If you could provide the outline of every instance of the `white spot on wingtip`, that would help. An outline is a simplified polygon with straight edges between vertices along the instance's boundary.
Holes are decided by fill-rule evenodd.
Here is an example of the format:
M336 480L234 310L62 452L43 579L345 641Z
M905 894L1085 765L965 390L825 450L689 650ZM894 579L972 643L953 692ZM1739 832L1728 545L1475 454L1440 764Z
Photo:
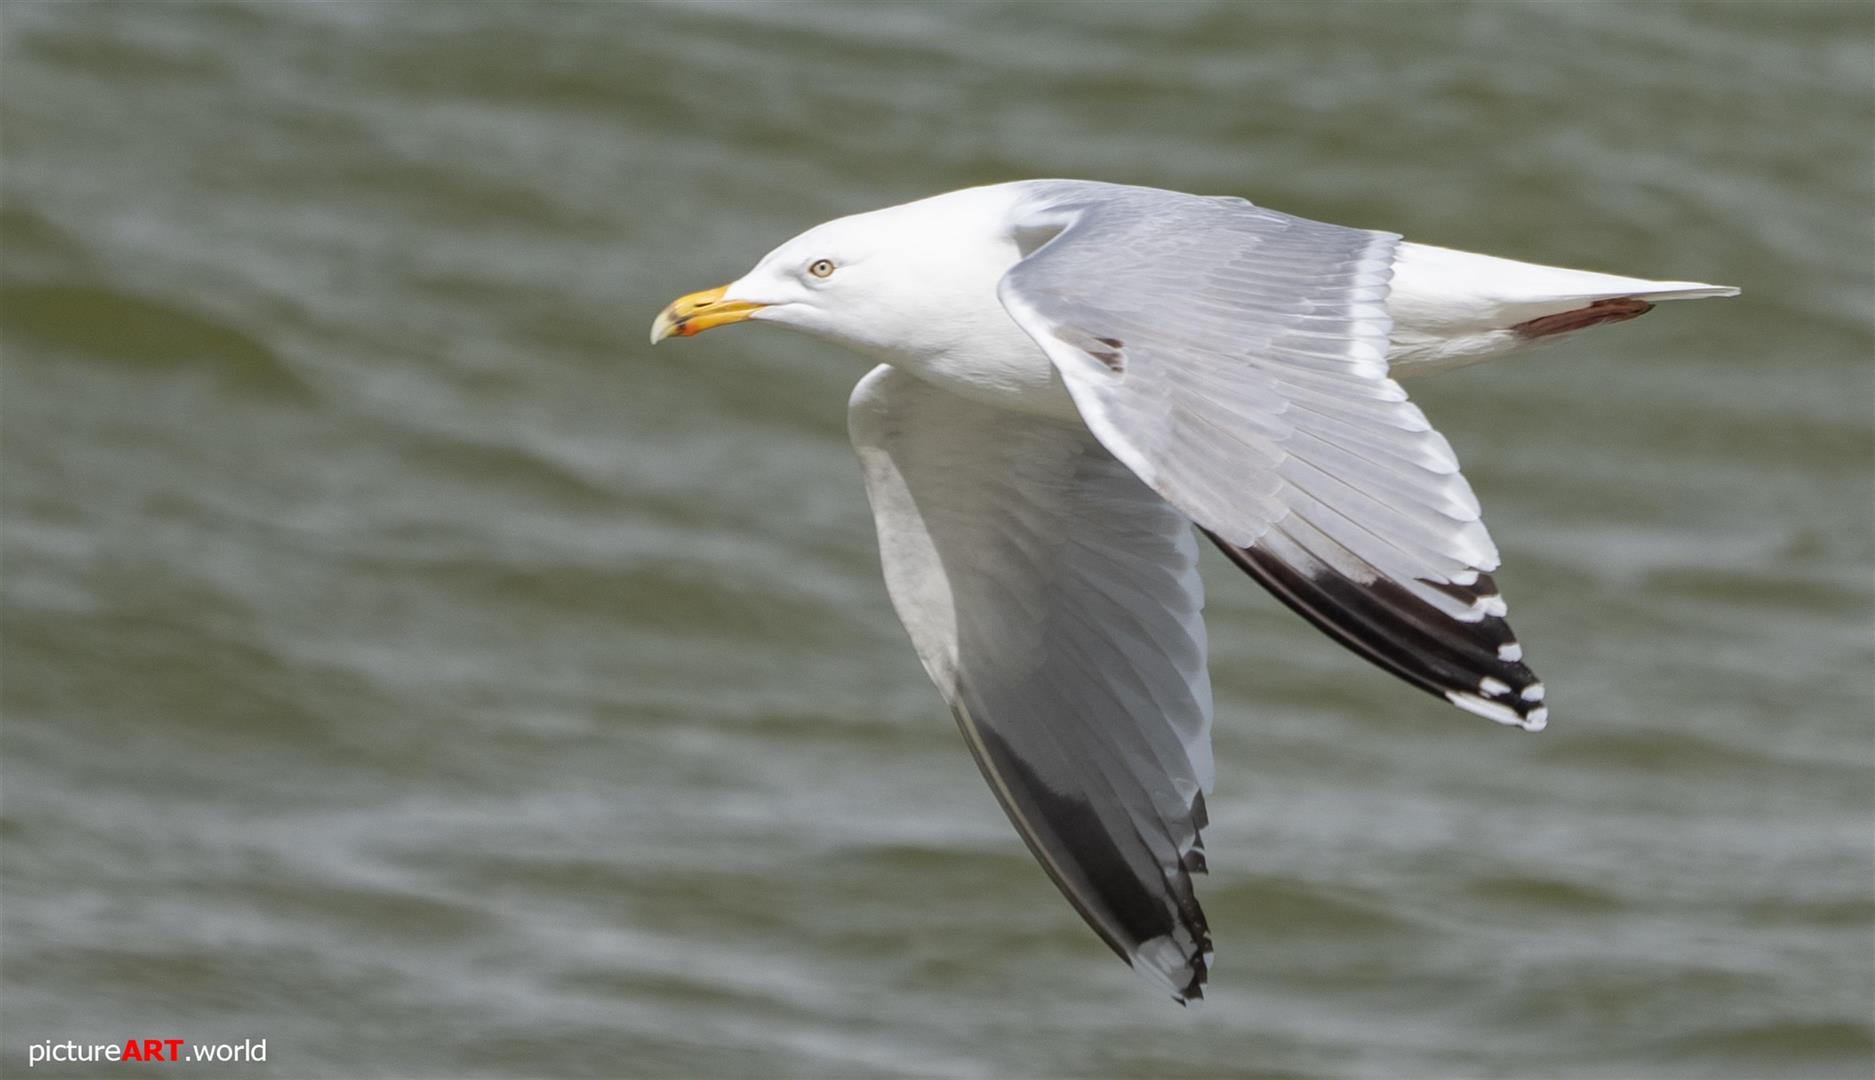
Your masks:
M1452 704L1466 711L1507 726L1523 726L1528 722L1510 707L1499 702L1490 701L1472 694L1456 691L1447 691L1444 695Z
M1549 710L1545 707L1541 707L1532 711L1522 722L1522 727L1527 731L1535 732L1543 730L1547 726L1548 714Z
M1507 614L1507 605L1500 595L1492 594L1480 596L1474 599L1469 612L1475 613L1475 618L1489 617L1502 617Z
M1164 934L1140 943L1129 960L1134 969L1150 981L1169 991L1176 1000L1183 1004L1189 1003L1183 989L1192 972L1186 949L1172 934ZM1207 950L1203 955L1208 968L1211 953ZM1203 997L1201 990L1192 1000Z
M1499 646L1497 652L1498 658L1503 661L1510 662L1517 662L1523 658L1523 650L1520 644L1516 642L1511 642Z
M1544 699L1545 689L1542 683L1538 682L1525 687L1520 693L1520 697L1526 701L1540 701Z
M1501 696L1508 693L1512 687L1502 681L1490 676L1480 678L1479 687L1481 692L1488 696L1494 697Z

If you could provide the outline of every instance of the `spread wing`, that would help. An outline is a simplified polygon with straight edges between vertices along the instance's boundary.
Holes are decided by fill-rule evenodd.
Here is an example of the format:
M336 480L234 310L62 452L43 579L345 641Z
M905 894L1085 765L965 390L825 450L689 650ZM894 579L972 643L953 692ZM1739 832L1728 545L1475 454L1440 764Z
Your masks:
M1238 565L1325 632L1384 668L1472 712L1534 730L1546 722L1542 685L1524 663L1490 574L1499 558L1451 448L1387 373L1387 291L1398 236L1307 221L1244 203L1137 188L1061 182L1042 186L1016 223L1017 238L1033 250L1003 277L998 293L1012 318L1047 351L1090 429L1113 454L1166 499L1191 516Z
M1040 419L975 404L882 365L860 382L849 404L849 423L875 517L887 586L924 666L950 705L980 768L1008 815L1056 885L1114 951L1180 1000L1200 996L1212 944L1190 877L1205 868L1201 837L1212 770L1209 736L1212 710L1195 536L1187 519L1138 480L1079 425Z

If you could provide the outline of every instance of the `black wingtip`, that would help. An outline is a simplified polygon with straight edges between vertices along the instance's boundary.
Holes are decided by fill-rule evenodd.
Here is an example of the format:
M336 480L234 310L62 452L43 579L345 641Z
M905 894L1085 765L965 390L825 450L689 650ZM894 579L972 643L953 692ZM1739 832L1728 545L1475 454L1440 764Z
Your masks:
M1480 612L1471 622L1455 618L1377 571L1372 582L1354 582L1324 562L1312 559L1307 567L1299 567L1257 546L1238 548L1206 530L1205 534L1231 560L1286 605L1347 648L1394 675L1471 713L1531 731L1543 729L1549 716L1543 684L1523 660L1523 651L1503 615L1504 607L1493 578L1481 572L1468 584L1421 582Z
M1204 996L1204 985L1208 977L1208 957L1210 953L1210 942L1208 933L1200 943L1200 951L1191 961L1193 973L1191 979L1180 991L1179 1002L1182 1006L1188 1005L1190 1001L1202 1000Z
M1210 961L1213 954L1213 944L1205 913L1194 903L1181 913L1181 920L1193 943L1184 960L1191 974L1182 987L1177 988L1172 996L1182 1006L1204 997L1204 986L1208 980Z

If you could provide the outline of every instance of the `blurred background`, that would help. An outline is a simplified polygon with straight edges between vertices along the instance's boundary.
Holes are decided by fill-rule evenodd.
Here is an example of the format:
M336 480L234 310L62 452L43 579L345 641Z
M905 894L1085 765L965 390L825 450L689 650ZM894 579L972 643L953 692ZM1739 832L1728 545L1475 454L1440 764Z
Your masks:
M268 1039L266 1074L285 1076L1867 1076L1875 1061L1875 684L1871 184L1875 9L1863 4L798 4L6 3L0 12L4 728L0 728L0 1069L40 1040ZM1500 580L1555 711L1540 737L1498 729L1411 690L1326 641L1218 559L1208 560L1219 776L1202 890L1219 949L1209 1001L1182 1011L1124 970L1053 890L996 808L887 604L843 406L865 363L785 332L735 329L649 351L647 325L671 297L734 278L774 244L821 220L963 186L1033 176L1076 176L1242 196L1288 212L1531 261L1742 286L1741 300L1677 305L1541 352L1410 387L1460 452L1506 561Z

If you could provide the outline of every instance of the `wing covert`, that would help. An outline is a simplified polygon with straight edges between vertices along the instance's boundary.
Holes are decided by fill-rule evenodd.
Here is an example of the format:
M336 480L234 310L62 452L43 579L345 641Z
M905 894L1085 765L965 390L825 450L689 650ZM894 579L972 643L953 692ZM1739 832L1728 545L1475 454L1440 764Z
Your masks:
M1505 607L1489 577L1499 557L1451 447L1387 373L1388 291L1398 236L1308 221L1240 201L1108 185L1061 183L1041 186L1014 226L1017 236L1041 241L1002 278L998 293L1010 315L1048 353L1090 429L1119 460L1192 519L1257 580L1344 645L1422 688L1498 721L1536 729L1546 721L1543 691L1502 619Z

